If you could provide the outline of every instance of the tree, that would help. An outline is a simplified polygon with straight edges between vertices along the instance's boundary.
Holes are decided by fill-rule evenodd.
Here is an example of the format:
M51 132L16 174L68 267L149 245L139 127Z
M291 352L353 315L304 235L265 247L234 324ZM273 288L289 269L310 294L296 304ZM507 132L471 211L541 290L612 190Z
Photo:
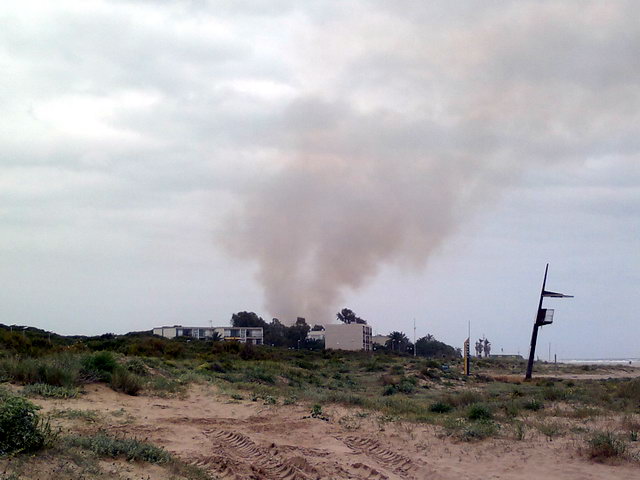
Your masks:
M295 348L299 348L302 343L306 340L310 328L305 319L301 317L298 317L295 324L290 327L286 328L286 337L288 346Z
M359 324L366 324L367 322L361 318L357 316L353 311L347 308L343 308L341 311L336 314L338 320L346 324L350 324L354 323Z
M266 328L267 324L264 320L255 313L251 312L243 311L244 312L233 313L231 320L231 325L234 327L261 327Z
M278 318L273 318L271 322L266 326L264 333L264 342L266 345L279 346L286 346L285 333L287 327L280 322Z
M386 343L385 346L392 351L399 352L406 352L407 348L410 344L408 337L402 332L397 331L393 331L388 335L389 339Z
M459 352L453 347L437 340L431 335L426 335L416 341L416 354L421 356L443 358L443 357L450 358L455 358L460 356Z

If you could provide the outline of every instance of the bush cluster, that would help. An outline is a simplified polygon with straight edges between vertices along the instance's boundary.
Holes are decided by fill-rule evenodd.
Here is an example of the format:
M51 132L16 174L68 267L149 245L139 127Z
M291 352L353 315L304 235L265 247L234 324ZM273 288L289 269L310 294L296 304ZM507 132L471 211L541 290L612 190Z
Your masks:
M404 376L398 377L388 376L386 375L382 377L382 381L385 386L382 394L386 396L391 395L398 393L410 394L414 392L416 387L417 381L416 377L408 377Z
M5 455L10 453L29 452L39 450L54 440L55 436L48 421L41 418L37 412L37 407L27 400L4 392L0 392L0 455Z
M78 435L66 437L64 441L67 446L80 448L88 450L100 456L115 458L122 457L129 461L142 461L159 464L166 463L171 460L171 455L165 450L148 443L136 439L115 437L102 432L89 436L80 436Z
M598 460L603 460L623 456L627 449L627 446L625 442L619 439L611 432L597 432L587 441L588 447L588 455L591 459Z

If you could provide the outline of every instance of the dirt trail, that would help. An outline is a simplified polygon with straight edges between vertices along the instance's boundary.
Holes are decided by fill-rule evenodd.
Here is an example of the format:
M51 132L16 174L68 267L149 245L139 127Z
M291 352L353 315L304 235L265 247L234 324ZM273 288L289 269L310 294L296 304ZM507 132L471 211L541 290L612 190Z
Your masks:
M38 400L45 410L60 409L96 410L101 412L100 425L107 430L145 439L163 446L184 460L203 467L220 479L301 480L324 479L384 480L515 479L529 480L547 478L574 480L593 479L640 479L640 467L629 463L612 466L592 463L579 454L577 438L564 437L551 442L531 432L525 442L503 439L491 439L476 443L457 443L448 438L438 438L436 427L389 421L379 415L341 407L324 408L328 421L309 417L310 409L301 405L274 406L245 400L234 401L217 393L212 387L195 385L185 398L128 397L100 385L92 385L81 398L60 401ZM74 430L95 430L97 426L78 420L63 420Z

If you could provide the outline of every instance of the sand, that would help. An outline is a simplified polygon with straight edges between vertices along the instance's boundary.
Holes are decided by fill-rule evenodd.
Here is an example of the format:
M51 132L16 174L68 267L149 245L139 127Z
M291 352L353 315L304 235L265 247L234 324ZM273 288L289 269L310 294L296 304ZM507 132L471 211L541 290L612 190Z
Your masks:
M614 465L595 463L581 453L583 437L568 435L550 440L533 430L528 430L524 441L517 441L511 436L468 443L443 436L440 427L389 420L377 414L336 406L322 409L326 419L310 418L310 407L301 405L264 405L262 401L232 400L211 386L193 385L185 398L132 397L117 393L102 385L89 385L81 398L66 400L35 400L45 411L75 409L100 411L100 421L94 424L79 420L60 420L63 427L76 431L95 431L98 425L111 432L148 440L167 449L185 461L198 465L222 479L292 480L297 479L357 479L361 480L440 479L528 479L584 480L589 479L640 479L640 468L637 463L622 461ZM136 477L133 470L130 478L158 478L150 467L145 476Z

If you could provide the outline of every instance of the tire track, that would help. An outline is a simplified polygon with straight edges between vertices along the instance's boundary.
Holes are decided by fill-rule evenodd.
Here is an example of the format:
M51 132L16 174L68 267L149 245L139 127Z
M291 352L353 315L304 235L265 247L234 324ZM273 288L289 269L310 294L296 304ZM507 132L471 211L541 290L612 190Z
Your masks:
M310 480L318 477L313 468L308 465L305 466L299 462L291 461L282 458L275 452L259 446L248 437L240 433L222 430L214 431L203 432L212 439L218 451L217 455L209 458L213 459L227 458L235 463L237 468L229 468L231 474L238 478L262 478L266 480ZM245 477L250 471L255 477ZM309 471L303 471L300 466ZM235 477L227 476L231 479Z
M350 448L355 451L366 455L378 462L384 467L405 478L410 478L412 473L417 467L411 459L384 447L378 441L373 439L353 436L347 436L341 440Z

